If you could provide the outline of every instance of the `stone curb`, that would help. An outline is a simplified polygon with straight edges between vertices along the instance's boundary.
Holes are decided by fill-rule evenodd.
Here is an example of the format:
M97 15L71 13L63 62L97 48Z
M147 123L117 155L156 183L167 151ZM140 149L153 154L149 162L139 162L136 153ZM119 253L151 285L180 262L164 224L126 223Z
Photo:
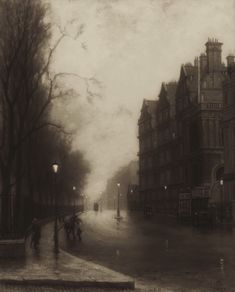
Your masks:
M117 279L112 279L109 281L105 279L104 280L90 279L73 280L60 278L57 276L49 278L41 276L37 276L33 275L28 277L20 276L15 275L2 277L0 276L0 284L10 285L27 286L37 286L52 287L85 288L89 288L124 289L128 289L135 290L135 281L131 278L127 276L120 274L124 278L119 280ZM76 257L60 248L60 253L72 258L75 259ZM105 267L102 268L106 271L109 271L109 269ZM95 266L100 266L95 264L89 263ZM110 270L110 274L114 271ZM114 272L115 274L119 274L118 272ZM81 260L85 262L85 260Z
M0 279L0 284L11 285L28 286L32 285L33 286L39 286L58 287L79 288L106 288L129 289L133 290L135 289L135 285L134 281L119 282L117 281L90 281L86 280L76 281L57 279L23 279L25 278L19 279L14 279L7 278L3 279Z
M99 280L99 275L96 280L93 276L90 280L87 276L82 279L73 280L66 274L48 276L50 275L37 275L33 274L29 275L12 274L0 275L0 284L10 285L27 286L41 286L48 287L83 288L88 288L125 289L135 289L135 281L130 277L111 270L105 267L100 266L94 263L88 261L89 265L91 265L91 269L103 271L107 276L104 278ZM60 254L64 255L72 259L76 259L76 257L60 248ZM51 217L40 222L42 225L47 223L51 221ZM82 260L85 265L86 260ZM110 281L109 278L109 272L110 274ZM118 278L120 274L120 279Z

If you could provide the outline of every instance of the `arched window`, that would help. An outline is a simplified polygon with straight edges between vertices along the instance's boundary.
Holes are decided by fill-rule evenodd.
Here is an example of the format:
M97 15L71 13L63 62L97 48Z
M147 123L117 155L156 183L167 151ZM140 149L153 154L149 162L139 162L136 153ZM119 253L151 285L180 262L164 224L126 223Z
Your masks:
M216 180L218 181L222 179L223 179L224 171L224 167L221 167L217 169L216 174Z

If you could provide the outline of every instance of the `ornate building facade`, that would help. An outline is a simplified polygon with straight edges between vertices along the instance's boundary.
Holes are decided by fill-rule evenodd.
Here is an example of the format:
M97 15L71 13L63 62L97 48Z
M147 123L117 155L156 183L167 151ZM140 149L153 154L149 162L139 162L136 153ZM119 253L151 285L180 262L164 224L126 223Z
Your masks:
M181 153L178 160L179 171L182 175L183 187L189 189L194 196L205 196L212 199L217 191L215 186L220 179L223 172L223 152L222 129L221 124L222 120L223 98L222 84L226 75L226 67L221 61L221 48L222 44L216 40L209 40L206 44L206 54L202 54L199 59L195 60L194 67L191 63L182 66L176 94L176 116L178 131L177 130L179 153Z
M225 206L229 206L231 203L232 215L234 221L235 219L235 67L234 56L228 56L227 58L228 68L228 72L226 81L224 83L224 107L223 120L224 142L224 161L225 159L224 168L224 185L223 202Z
M157 142L156 146L154 150L154 164L156 184L156 195L155 208L160 212L172 213L176 212L177 208L177 194L175 190L175 187L177 183L175 173L176 168L175 161L176 132L175 107L175 95L177 86L177 82L171 82L166 84L164 83L162 84L159 96L158 102L158 106L156 112L156 125L155 134L157 137Z
M151 102L156 109L150 115L147 105L143 103L139 125L140 162L140 192L151 201L157 211L167 213L177 214L180 197L186 194L191 198L200 198L215 204L220 203L220 181L223 177L224 165L224 154L222 128L223 98L223 83L227 75L227 68L222 62L222 43L214 39L209 39L206 45L206 53L195 59L194 64L188 63L181 66L179 81L166 84L162 84L158 100ZM152 181L154 176L152 187L145 185L148 181ZM143 148L145 144L150 148Z

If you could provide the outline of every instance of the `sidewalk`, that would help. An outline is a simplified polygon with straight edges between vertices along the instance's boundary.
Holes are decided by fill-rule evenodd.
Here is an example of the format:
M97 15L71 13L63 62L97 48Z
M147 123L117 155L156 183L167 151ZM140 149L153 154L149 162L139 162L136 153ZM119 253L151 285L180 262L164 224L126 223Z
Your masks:
M29 247L29 239L26 243L26 259L8 260L0 259L0 284L40 285L53 286L79 287L110 288L134 289L134 280L126 276L99 265L75 257L61 250L57 257L54 253L53 248L53 223L49 223L42 227L42 236L40 244L40 248L37 252Z

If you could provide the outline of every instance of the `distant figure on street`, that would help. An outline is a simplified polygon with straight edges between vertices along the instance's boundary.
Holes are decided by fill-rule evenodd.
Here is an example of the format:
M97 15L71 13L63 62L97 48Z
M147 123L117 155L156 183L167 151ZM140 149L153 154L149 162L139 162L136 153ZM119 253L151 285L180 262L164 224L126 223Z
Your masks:
M70 222L70 226L71 230L70 228L72 235L73 239L75 239L75 231L76 225L77 217L78 216L74 215L72 217L71 215Z
M30 227L29 228L28 232L31 234L31 238L30 247L36 249L37 249L40 241L41 235L41 227L37 219L38 218L34 218Z
M67 219L65 219L64 222L64 229L66 233L67 238L69 239L71 231L71 225L69 220Z
M82 235L81 224L82 220L76 215L72 215L68 220L65 220L64 225L64 229L66 233L67 238L70 239L70 234L72 234L72 239L73 237L74 241L77 236L80 242L82 240L81 233Z
M82 235L81 222L82 222L80 218L77 218L76 223L77 232L76 233L79 240L80 241L82 241L81 233Z

